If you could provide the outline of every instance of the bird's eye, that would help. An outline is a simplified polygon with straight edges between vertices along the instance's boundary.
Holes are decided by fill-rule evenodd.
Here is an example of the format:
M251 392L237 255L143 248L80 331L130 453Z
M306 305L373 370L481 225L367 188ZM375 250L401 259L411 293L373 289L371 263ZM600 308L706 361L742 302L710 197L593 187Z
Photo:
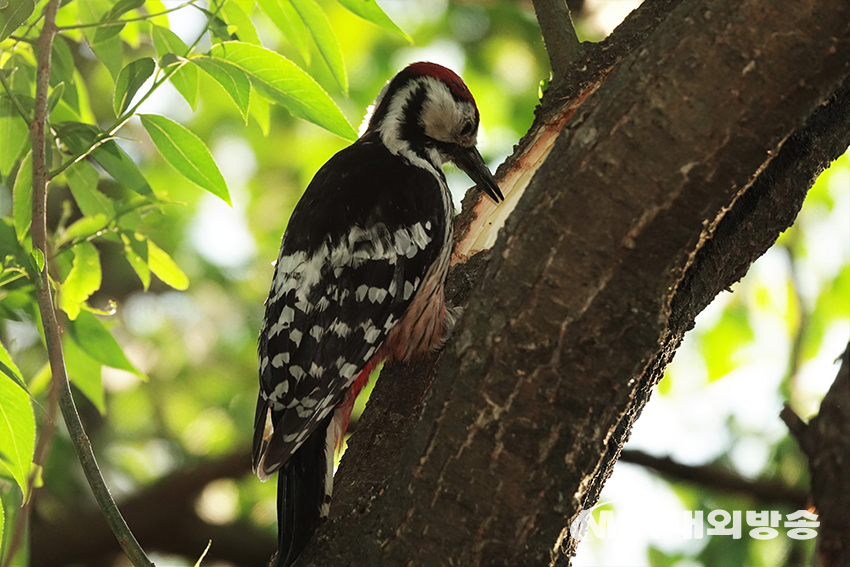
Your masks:
M461 136L464 137L468 136L472 134L474 129L474 124L471 122L466 122L460 132Z

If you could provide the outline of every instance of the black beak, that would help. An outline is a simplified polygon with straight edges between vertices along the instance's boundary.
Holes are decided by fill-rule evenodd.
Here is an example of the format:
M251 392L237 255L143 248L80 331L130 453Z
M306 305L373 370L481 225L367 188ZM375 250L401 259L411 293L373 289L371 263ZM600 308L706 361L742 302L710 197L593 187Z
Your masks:
M481 155L475 146L467 147L458 145L454 145L449 155L452 162L468 175L477 185L483 191L497 203L503 200L504 198L494 178L483 159Z

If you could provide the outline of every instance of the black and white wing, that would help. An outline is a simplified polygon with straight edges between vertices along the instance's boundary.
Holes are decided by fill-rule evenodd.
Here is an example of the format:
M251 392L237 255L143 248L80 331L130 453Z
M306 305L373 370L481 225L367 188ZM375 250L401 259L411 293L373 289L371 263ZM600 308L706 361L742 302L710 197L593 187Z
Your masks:
M259 341L260 394L256 413L253 452L254 467L262 478L277 471L339 403L350 385L375 355L420 288L428 270L443 251L447 221L444 179L418 167L413 167L367 136L337 154L318 172L295 209L283 239ZM270 437L263 439L268 415L273 428ZM308 211L323 210L324 218L313 218ZM386 173L377 180L373 174L377 171ZM422 212L433 211L426 218Z

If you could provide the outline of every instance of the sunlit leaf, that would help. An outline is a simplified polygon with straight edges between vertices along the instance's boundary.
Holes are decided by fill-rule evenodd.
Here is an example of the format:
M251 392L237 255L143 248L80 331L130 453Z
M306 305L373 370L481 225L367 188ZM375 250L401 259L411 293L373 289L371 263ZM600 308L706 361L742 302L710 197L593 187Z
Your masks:
M315 0L289 0L308 29L333 76L343 92L348 93L348 77L341 51L332 28L329 23L325 14Z
M149 288L150 282L149 251L148 240L141 235L137 234L122 232L121 237L124 247L124 253L126 258L142 282L145 292Z
M132 190L146 197L152 201L156 200L152 190L136 164L114 141L110 140L98 145L91 155L105 171L117 181ZM56 128L59 139L72 152L76 154L81 153L90 148L94 143L99 130L92 125L72 122L59 124Z
M92 38L93 43L97 43L110 38L120 33L124 26L118 19L127 12L140 7L144 4L145 0L117 0L113 5L101 18L99 23L103 25L96 28Z
M244 71L220 59L203 56L192 58L191 62L195 64L222 86L227 93L234 102L247 123L251 88L250 80Z
M256 91L252 91L249 104L249 114L253 117L260 128L264 136L268 137L270 130L271 115L270 114L270 104L268 100L258 95Z
M35 422L34 415L27 392L18 384L4 374L0 374L0 466L6 469L20 486L26 500L28 496L28 479L35 446Z
M22 374L12 359L5 347L1 342L0 344L0 371L23 387L24 385Z
M8 175L25 147L29 146L29 131L26 123L15 108L11 99L4 94L0 94L0 145L3 149L0 153L0 177Z
M18 27L24 23L34 10L35 4L33 0L14 0L10 2L0 3L0 41L4 40L12 34Z
M91 401L101 414L105 414L106 410L104 393L102 383L102 364L90 356L73 340L65 335L62 342L67 374L72 383Z
M169 76L169 80L189 104L192 109L196 111L199 93L199 79L197 69L189 65L185 65ZM188 52L188 46L175 34L170 29L160 26L153 25L151 34L153 39L158 59L162 59L167 53L173 53L179 56L186 56Z
M143 125L166 162L191 181L230 204L230 198L226 183L219 170L209 150L200 138L184 127L162 116L144 114L140 116Z
M308 32L305 25L292 5L286 0L258 0L257 3L261 9L281 32L286 38L297 50L307 64L309 65L310 58Z
M235 33L239 40L257 45L261 44L258 34L250 18L240 6L236 2L230 1L225 3L220 13L224 18L227 24L235 28Z
M162 1L163 0L146 0L144 7L146 14L159 14L147 20L152 23L163 26L167 26L169 23L167 14L163 14L167 9Z
M100 258L97 250L94 245L89 242L81 242L73 247L74 258L72 268L68 276L61 285L59 296L59 305L72 321L76 319L80 313L82 304L96 291L100 288L101 280L101 271Z
M103 214L110 218L114 217L114 207L111 201L97 189L100 176L96 169L88 162L83 160L76 163L65 170L65 176L72 194L81 212L88 216Z
M319 85L308 75L285 57L264 48L240 42L227 42L213 46L211 55L224 59L240 68L250 76L255 87L263 89L264 93L296 115L323 127L345 139L354 140L358 136L335 103Z
M173 288L179 290L184 290L188 288L189 284L189 279L169 255L150 240L148 242L148 260L151 271L162 281Z
M81 311L77 319L68 326L69 334L87 354L104 365L123 370L133 373L146 380L145 376L129 361L118 343L109 331L97 317L87 311Z
M129 106L133 98L138 90L153 73L155 68L155 64L153 58L140 58L123 67L118 76L114 91L113 106L116 116L120 116Z
M32 197L32 151L27 153L19 168L13 188L13 208L15 228L17 236L19 242L23 242L29 230L32 219L32 208L33 204Z
M84 239L96 235L108 226L109 218L104 214L100 213L92 216L85 216L75 222L64 231L56 241L56 246L60 247L70 242L80 239Z
M355 14L404 39L410 43L413 43L412 38L397 26L378 5L375 0L339 0L339 3Z

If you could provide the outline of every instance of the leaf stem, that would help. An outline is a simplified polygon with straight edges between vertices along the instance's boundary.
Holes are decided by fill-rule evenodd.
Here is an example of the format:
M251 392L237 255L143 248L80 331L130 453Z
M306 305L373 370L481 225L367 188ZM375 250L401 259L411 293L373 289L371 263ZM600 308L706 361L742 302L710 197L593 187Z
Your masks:
M76 408L67 375L62 350L59 326L52 299L48 269L49 262L45 262L38 279L36 292L45 338L49 361L55 387L59 389L59 405L78 457L96 500L121 547L136 567L153 567L124 520L113 499L101 473ZM30 132L33 156L33 207L32 232L33 248L41 251L45 257L49 257L46 230L47 185L50 179L46 164L45 135L47 120L47 92L50 74L52 43L57 32L55 20L60 0L49 0L43 13L44 22L38 42L36 90L34 109L34 118L30 124Z

